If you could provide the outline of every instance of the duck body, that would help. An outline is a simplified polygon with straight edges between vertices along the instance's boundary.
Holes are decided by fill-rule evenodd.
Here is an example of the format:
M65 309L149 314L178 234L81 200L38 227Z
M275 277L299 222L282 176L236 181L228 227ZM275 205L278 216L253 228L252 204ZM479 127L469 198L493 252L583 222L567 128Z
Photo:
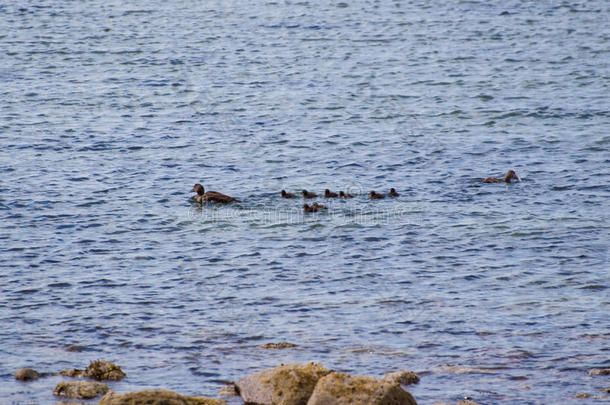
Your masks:
M342 198L352 198L355 197L351 194L343 192L345 191L340 191L339 193L339 197Z
M373 190L371 190L369 195L371 200L374 199L382 199L386 197L384 196L386 195L377 193Z
M232 202L240 202L237 199L221 193L213 191L205 191L204 187L200 184L196 184L191 191L198 193L194 196L194 200L199 203L215 202L224 204Z
M326 189L324 195L325 198L334 198L338 197L338 194L334 192L332 192L328 189Z
M327 209L328 207L324 205L320 204L316 202L315 201L312 205L312 207L319 210L320 209Z
M281 190L281 198L285 198L289 199L297 197L295 195L291 193L287 193L285 190Z
M518 181L520 181L519 177L516 174L514 170L509 170L506 174L504 178L500 178L490 177L484 179L482 183L506 183L510 184L512 179L514 179Z
M400 196L400 194L396 192L397 191L393 188L391 188L388 194L388 196L392 197L396 197Z
M304 204L303 207L303 212L306 213L313 213L318 211L318 209L317 208L313 206L309 206L308 204Z
M302 192L303 197L307 199L311 199L317 197L317 194L310 192L306 191L308 190L303 189Z

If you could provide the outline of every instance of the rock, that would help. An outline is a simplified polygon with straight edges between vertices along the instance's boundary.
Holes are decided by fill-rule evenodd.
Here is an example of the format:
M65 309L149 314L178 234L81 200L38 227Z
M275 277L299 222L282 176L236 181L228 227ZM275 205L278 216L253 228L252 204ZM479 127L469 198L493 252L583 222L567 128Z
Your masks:
M305 405L312 393L319 379L325 376L331 372L320 365L312 362L313 363L299 363L283 365L247 376L239 380L236 385L243 400L247 403L262 405Z
M77 381L75 382L60 382L55 388L53 392L54 395L59 396L76 399L90 399L108 392L109 388L104 384L95 382L81 381Z
M607 389L603 389L602 392L606 393L610 393L610 388L605 388Z
M90 363L90 364L84 372L82 376L89 378L100 381L119 381L125 378L126 374L122 371L120 367L114 364L107 361L101 360L97 360Z
M117 394L111 391L100 400L99 405L227 405L225 401L201 397L193 397L183 396L175 392L164 390L146 390L131 393L121 394Z
M381 380L369 377L363 377L353 376L343 373L333 372L319 380L307 405L416 405L414 398L395 381Z
M78 369L65 369L67 370L63 370L58 374L65 376L74 378L83 377L84 375L84 370Z
M591 396L591 394L587 393L579 393L574 395L575 398L579 398L583 399L590 398Z
M589 375L610 375L610 368L607 368L603 369L592 369L588 371Z
M219 392L219 396L224 397L228 397L239 396L239 393L234 383L232 383L225 385Z
M467 400L460 400L457 405L481 405L473 401L469 400L465 399Z
M403 370L405 371L399 371L385 374L382 379L390 381L394 381L400 384L405 385L409 385L418 383L420 379L417 374L411 371Z
M23 368L18 370L17 370L14 375L15 379L22 381L32 381L37 380L40 378L40 374L35 370L31 368Z
M271 349L279 349L296 347L298 345L291 343L285 342L282 342L278 343L269 343L259 346L260 348Z

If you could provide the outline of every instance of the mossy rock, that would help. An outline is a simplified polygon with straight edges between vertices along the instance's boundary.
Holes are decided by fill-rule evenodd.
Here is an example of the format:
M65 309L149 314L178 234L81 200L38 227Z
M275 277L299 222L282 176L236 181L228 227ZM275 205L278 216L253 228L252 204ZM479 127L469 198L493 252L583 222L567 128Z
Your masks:
M40 374L35 370L31 368L24 368L20 369L15 372L14 376L16 380L25 381L34 381L39 379L40 378Z
M110 362L102 360L97 360L90 363L90 364L84 372L82 376L89 378L100 381L119 381L123 379L126 375L119 366Z
M65 376L73 378L77 378L85 376L84 375L84 370L80 369L65 369L67 370L63 370L58 374Z
M81 381L77 381L75 382L60 382L55 388L53 392L54 395L64 397L75 399L91 399L107 393L109 389L105 384L95 382Z
M201 397L195 397L183 396L175 392L164 390L147 390L123 394L118 394L112 391L107 394L100 400L99 405L227 405L225 401Z
M283 365L247 376L238 381L236 385L243 400L247 404L270 405L306 405L319 379L331 372L319 364L313 363L297 363L293 364Z
M415 373L411 371L403 370L405 371L399 371L385 374L382 379L390 381L394 381L400 384L405 385L409 385L419 383L419 376Z
M381 380L369 377L363 377L353 376L343 373L333 372L319 380L311 397L306 405L416 405L414 398L395 381Z

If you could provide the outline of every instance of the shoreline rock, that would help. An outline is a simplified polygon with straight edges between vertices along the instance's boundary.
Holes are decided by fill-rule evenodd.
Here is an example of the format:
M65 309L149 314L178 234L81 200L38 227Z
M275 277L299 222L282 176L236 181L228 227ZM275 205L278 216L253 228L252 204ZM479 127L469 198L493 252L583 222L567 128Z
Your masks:
M109 391L109 387L102 383L83 381L77 381L73 382L60 382L53 391L53 395L74 399L91 399L101 395L105 394Z
M84 370L80 369L72 369L62 370L59 375L75 378L88 378L99 381L119 381L126 377L126 375L119 366L110 362L103 360L97 360L90 363L88 367Z
M16 380L23 381L33 381L37 380L42 376L37 371L31 368L23 368L15 371L14 376Z
M113 391L108 392L100 401L98 405L150 405L155 404L188 405L227 405L225 401L202 397L183 396L175 392L166 390L145 390L130 393L118 394Z

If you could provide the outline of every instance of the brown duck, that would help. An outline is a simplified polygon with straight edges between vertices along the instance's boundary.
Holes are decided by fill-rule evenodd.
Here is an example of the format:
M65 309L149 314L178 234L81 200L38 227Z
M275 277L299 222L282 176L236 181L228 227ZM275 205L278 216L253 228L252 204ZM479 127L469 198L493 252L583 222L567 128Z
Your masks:
M281 190L281 198L287 198L289 199L297 197L295 195L291 193L287 193L285 190Z
M395 188L391 188L388 194L388 196L392 197L396 197L400 196L400 194L396 192Z
M311 199L317 197L317 194L310 192L306 191L308 190L303 189L302 192L303 197L307 199Z
M223 204L233 202L240 202L237 199L224 194L213 191L209 191L205 192L204 187L200 184L195 184L192 191L198 193L194 197L195 201L199 203L214 202Z
M306 213L310 213L317 212L318 210L317 208L313 206L309 206L308 204L304 204L303 207L303 212Z
M320 204L316 202L315 201L312 205L313 208L318 209L327 209L328 207L324 205Z
M351 194L343 192L345 191L340 191L339 193L339 197L342 198L352 198L355 197Z
M501 178L489 177L484 179L483 182L486 183L511 183L511 179L516 179L514 180L520 181L519 177L516 174L514 170L509 170L503 179Z
M384 196L386 195L377 193L373 190L371 190L370 193L370 199L382 199L386 197Z
M326 189L324 195L325 198L334 198L338 197L338 194L334 192L332 192L328 189Z

